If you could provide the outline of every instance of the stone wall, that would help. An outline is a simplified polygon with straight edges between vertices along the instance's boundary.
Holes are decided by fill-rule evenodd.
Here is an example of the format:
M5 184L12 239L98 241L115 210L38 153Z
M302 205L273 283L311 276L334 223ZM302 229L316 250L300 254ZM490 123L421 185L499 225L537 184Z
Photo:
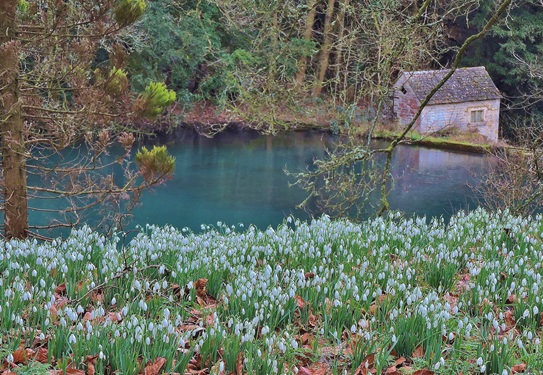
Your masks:
M419 109L420 103L414 92L408 84L403 85L406 80L403 75L394 87L394 112L398 119L400 125L405 126L409 124ZM418 127L421 122L420 117L414 127Z
M413 129L425 134L453 127L465 132L478 132L491 141L498 141L498 135L499 119L500 99L482 101L458 103L429 105L423 109L421 115ZM420 102L413 91L408 84L403 85L401 80L396 83L394 93L394 111L397 117L400 126L404 126L408 125L417 112L420 105ZM479 110L483 111L483 121L475 123L471 122L471 111Z
M494 141L498 140L499 117L500 101L496 99L484 101L459 103L445 104L427 106L422 112L418 130L422 133L430 133L453 127L465 132L478 132L490 140ZM472 111L482 111L482 121L476 122L472 122Z

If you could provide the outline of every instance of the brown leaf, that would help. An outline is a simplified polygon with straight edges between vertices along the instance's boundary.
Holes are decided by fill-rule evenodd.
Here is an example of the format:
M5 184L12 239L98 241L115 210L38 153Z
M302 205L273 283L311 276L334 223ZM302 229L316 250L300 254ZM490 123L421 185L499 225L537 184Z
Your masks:
M243 375L243 356L242 352L239 352L237 356L236 363L236 375Z
M110 320L114 323L122 321L122 315L119 311L119 313L113 312L109 312L108 315Z
M310 327L315 328L317 324L317 320L318 320L317 316L315 315L310 311L308 321L308 323ZM543 319L543 314L542 316L542 321Z
M166 363L166 359L162 357L158 357L154 362L149 361L146 365L145 369L144 370L144 375L159 375L161 372Z
M401 357L397 359L392 365L392 366L397 367L402 367L403 364L407 361L405 357Z
M506 326L508 330L514 327L515 327L515 319L514 314L512 310L507 310L504 315L504 319Z
M526 368L526 364L522 363L522 364L515 365L511 367L511 374L513 374L525 372Z
M208 279L206 278L199 278L195 283L195 285L196 295L204 299L205 299L206 293L206 286Z
M313 272L307 272L304 274L305 280L312 279L316 276L315 275Z
M179 329L182 331L198 331L203 329L200 325L194 324L184 324L179 327Z
M298 308L302 309L305 305L306 304L304 300L301 296L297 295L295 297L297 305Z
M411 357L415 359L422 358L424 355L424 350L422 346L423 345L419 345L413 352Z
M205 319L207 327L208 326L213 326L214 324L214 319L213 315L207 315Z
M320 362L318 362L311 365L310 368L306 367L301 367L298 372L298 375L325 375L329 374L328 370L328 366L324 363Z
M66 284L67 283L63 282L55 288L54 292L60 295L64 295L66 292Z
M413 373L412 375L434 375L434 372L427 369L421 369L423 370L418 370Z
M314 337L311 333L306 332L301 336L300 340L303 346L304 345L313 343Z
M37 352L34 358L37 362L42 363L49 363L48 354L48 349L43 347L40 347L37 351Z
M516 301L516 296L515 294L511 294L511 295L507 297L506 302L506 304L514 304Z
M371 353L363 359L358 368L355 370L354 375L367 375L371 373L374 366L375 357L375 353Z
M31 349L27 349L22 348L18 349L12 353L13 359L13 363L16 364L26 364L28 361L28 359L33 357L34 353L35 352Z
M67 368L66 370L66 374L69 375L86 375L84 370L81 370L73 368ZM61 372L62 374L62 371Z
M94 366L98 357L98 355L94 355L92 356L86 356L87 368L87 375L95 375L96 371Z
M396 367L397 366L391 366L386 369L385 374L390 375L401 375L398 371Z
M196 299L197 302L200 306L204 307L206 306L206 302L205 299L198 295L197 294Z

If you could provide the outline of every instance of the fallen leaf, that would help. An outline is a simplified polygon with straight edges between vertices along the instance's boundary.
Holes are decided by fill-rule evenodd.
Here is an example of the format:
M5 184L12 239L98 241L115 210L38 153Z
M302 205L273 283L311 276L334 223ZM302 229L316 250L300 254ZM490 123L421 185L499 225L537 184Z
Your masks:
M206 278L199 278L195 283L195 285L196 295L204 299L205 299L206 293L206 286L208 279Z
M35 352L31 349L27 349L22 348L18 349L12 353L13 359L12 363L17 364L26 364L28 361L28 359L33 357L34 353Z
M402 357L398 358L392 365L392 366L397 367L402 367L403 364L407 361L406 358Z
M361 363L364 364L368 363L366 367L373 367L374 365L375 357L375 353L371 353L364 358Z
M239 352L237 356L236 363L236 375L243 375L243 356L242 352Z
M516 301L516 295L514 294L512 294L508 296L506 300L506 304L514 304Z
M422 346L423 345L419 345L413 352L411 357L415 359L422 358L424 355L424 350Z
M96 373L94 365L96 364L96 361L98 357L98 355L93 355L95 356L86 356L87 368L87 375L93 375Z
M122 321L122 316L120 312L118 313L113 312L109 312L108 314L109 318L113 323Z
M515 365L511 367L511 374L513 374L525 372L526 368L526 364L522 363L522 364Z
M504 315L504 322L505 320L506 327L508 330L514 327L515 327L515 318L512 310L507 310Z
M43 347L40 347L37 352L34 358L34 360L35 360L40 363L49 363L48 353L48 349Z
M412 375L434 375L434 372L427 369L421 369L423 370L418 370L413 373Z
M314 339L314 335L312 333L306 332L301 337L301 343L304 344L308 344L312 343Z
M205 321L206 319L206 325L209 326L213 326L214 324L214 319L213 315L207 315Z
M398 371L397 370L396 366L390 366L385 370L385 374L392 375L399 375Z
M305 280L312 279L316 276L315 275L313 272L307 272L304 274Z
M60 295L64 295L66 292L66 284L67 283L63 282L55 288L54 292Z
M66 368L66 374L71 375L86 375L84 370L76 369L72 368L68 368L67 370Z
M149 361L146 365L145 369L144 370L144 375L159 375L161 372L166 363L166 359L162 357L158 357L154 362Z
M303 298L301 296L297 295L296 294L295 299L296 299L297 307L301 309L305 306L305 302Z
M371 371L374 370L375 353L371 353L362 360L358 368L355 370L354 375L367 375L374 372Z
M317 324L317 320L318 320L317 316L315 315L310 311L308 321L309 326L313 328L315 328ZM542 316L542 321L543 319L543 314Z

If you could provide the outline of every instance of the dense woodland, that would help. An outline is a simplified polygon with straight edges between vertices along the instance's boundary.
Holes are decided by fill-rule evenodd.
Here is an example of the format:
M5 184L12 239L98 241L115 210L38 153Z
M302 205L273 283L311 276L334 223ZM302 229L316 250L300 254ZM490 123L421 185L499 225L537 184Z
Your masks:
M280 120L272 111L283 106L296 109L296 104L310 97L320 99L341 107L345 117L357 113L351 106L358 105L367 121L379 112L388 115L389 90L399 71L446 68L450 66L458 48L468 37L480 31L499 5L493 0L434 1L414 20L423 2L391 0L383 1L317 0L297 1L232 1L226 0L192 1L152 2L141 20L122 36L124 45L130 53L129 69L133 90L140 90L151 80L162 80L177 93L178 103L184 108L202 100L210 100L226 107L234 107L252 121L260 120L268 125ZM538 116L541 111L541 64L538 59L542 46L543 22L540 1L512 1L503 20L495 25L487 36L471 45L461 62L462 66L485 66L505 97L504 130L508 131L512 115L522 114L516 120Z
M136 137L184 123L196 124L207 134L222 130L226 123L235 122L269 132L292 128L301 123L324 126L340 133L361 125L370 136L376 126L392 123L390 87L400 71L481 65L485 65L504 95L502 134L518 136L517 129L528 129L537 136L542 103L540 54L543 25L540 1L444 0L405 1L301 0L273 1L234 0L162 1L128 0L74 1L42 0L4 0L0 5L0 114L2 137L3 189L6 237L24 237L31 233L26 213L31 198L48 199L58 197L66 201L65 219L47 226L72 226L85 222L81 214L85 209L105 207L113 223L123 221L122 213L135 205L143 189L166 181L173 171L174 161L163 147L130 154ZM381 186L383 198L381 212L387 209L386 188L390 175L389 160L383 173L372 167L374 153L385 153L388 159L409 128L387 148L375 151L368 146L348 142L319 164L314 175L298 176L298 183L308 190L309 195L340 204L339 214L359 204L361 198L351 192L371 192ZM535 188L534 202L540 195L538 157L526 162L530 193ZM114 144L126 150L124 156L113 163L105 163L101 157ZM343 172L358 164L369 164L370 176ZM27 176L39 176L41 185L28 186ZM316 192L320 185L339 192ZM515 171L519 161L509 162Z

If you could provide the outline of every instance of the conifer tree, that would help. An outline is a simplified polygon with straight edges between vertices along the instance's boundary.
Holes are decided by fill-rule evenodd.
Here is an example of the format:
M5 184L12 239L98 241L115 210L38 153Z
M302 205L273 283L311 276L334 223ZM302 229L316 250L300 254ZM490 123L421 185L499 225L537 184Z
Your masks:
M6 238L23 238L31 234L28 218L29 202L31 198L42 198L62 197L67 203L64 219L44 226L69 226L81 222L81 209L95 207L102 203L134 202L143 188L163 181L170 175L153 173L154 179L143 179L130 160L130 150L135 138L132 133L138 122L138 114L156 116L175 99L175 94L156 83L136 99L129 91L126 67L127 55L126 46L117 42L116 35L140 18L146 7L145 0L1 0L0 5L0 120L2 165L2 189L4 216L4 230ZM120 144L125 150L124 156L112 162L104 162L102 156L113 142ZM79 146L77 152L66 158L60 151ZM27 175L40 183L27 187ZM112 172L114 166L122 171L122 178Z

